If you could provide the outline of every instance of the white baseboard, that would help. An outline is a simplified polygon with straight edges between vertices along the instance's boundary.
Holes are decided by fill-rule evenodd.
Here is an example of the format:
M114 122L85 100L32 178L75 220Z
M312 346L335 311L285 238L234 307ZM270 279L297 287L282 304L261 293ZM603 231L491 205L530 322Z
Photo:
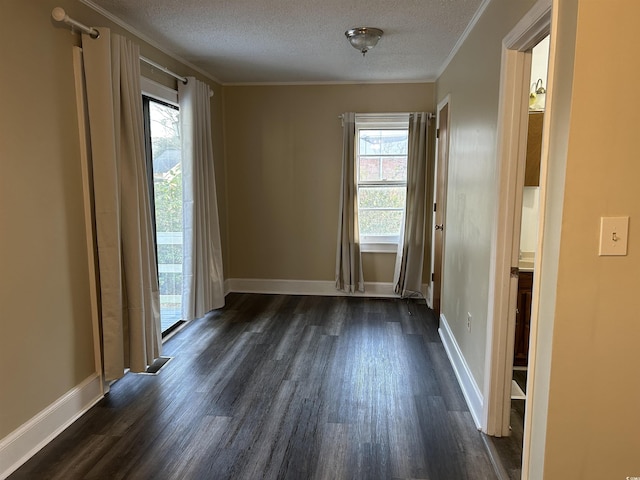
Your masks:
M28 421L0 441L0 465L2 465L0 472L0 479L4 479L17 469L99 401L103 395L100 387L101 379L97 373L92 375L76 386Z
M440 324L439 333L448 357L452 366L468 406L477 428L480 430L482 426L483 396L477 385L455 338L444 315L440 314Z
M225 292L275 294L301 295L338 296L384 297L389 297L400 298L394 291L392 282L365 282L365 292L357 292L352 294L348 294L337 290L333 281L286 280L276 279L248 279L232 278L225 281Z

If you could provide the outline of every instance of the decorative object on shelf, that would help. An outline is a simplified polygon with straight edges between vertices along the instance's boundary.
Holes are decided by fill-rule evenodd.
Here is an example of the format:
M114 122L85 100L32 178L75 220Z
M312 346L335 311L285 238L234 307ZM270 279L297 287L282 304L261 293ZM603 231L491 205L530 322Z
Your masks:
M371 48L375 47L383 34L381 29L369 27L356 27L346 31L345 35L352 46L361 52L364 56Z
M529 96L529 110L542 111L545 109L546 91L542 79L538 79L536 83L532 84L531 92Z

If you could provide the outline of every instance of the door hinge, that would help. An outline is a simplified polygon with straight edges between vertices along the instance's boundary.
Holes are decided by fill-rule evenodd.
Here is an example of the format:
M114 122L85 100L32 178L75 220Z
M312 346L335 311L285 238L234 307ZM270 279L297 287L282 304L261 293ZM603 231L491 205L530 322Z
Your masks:
M440 129L438 129L440 128L436 129L436 139L440 139L439 138Z
M437 205L435 202L433 206L433 211L436 212Z
M432 272L431 277L431 281L435 281L435 273Z

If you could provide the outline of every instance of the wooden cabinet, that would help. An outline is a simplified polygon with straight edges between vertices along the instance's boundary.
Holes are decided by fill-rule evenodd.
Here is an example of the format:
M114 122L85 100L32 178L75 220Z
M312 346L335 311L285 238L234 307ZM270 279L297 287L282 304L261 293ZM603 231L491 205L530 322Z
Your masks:
M517 307L515 332L514 355L514 366L527 366L528 359L530 324L533 277L533 272L520 272L518 282Z
M530 112L528 116L528 124L527 147L525 174L525 186L539 186L541 151L543 120L544 112Z

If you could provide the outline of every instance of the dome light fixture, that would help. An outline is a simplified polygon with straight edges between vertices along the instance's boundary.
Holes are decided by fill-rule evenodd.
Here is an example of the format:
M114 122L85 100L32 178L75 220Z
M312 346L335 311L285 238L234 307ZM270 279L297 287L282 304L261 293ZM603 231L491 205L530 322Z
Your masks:
M346 31L345 35L352 46L361 52L364 57L371 48L375 47L383 34L383 30L378 28L366 27L356 27Z

